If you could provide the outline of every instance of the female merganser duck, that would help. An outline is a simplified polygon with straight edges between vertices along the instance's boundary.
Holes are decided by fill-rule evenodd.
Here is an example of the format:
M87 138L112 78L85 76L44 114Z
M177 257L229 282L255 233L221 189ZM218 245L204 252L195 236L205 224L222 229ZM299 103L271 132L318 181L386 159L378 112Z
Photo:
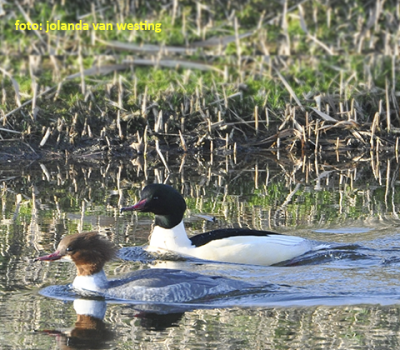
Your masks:
M295 258L313 249L311 241L299 237L283 235L275 232L232 228L215 230L188 238L183 222L183 216L186 209L186 203L180 193L170 186L163 184L151 184L142 189L140 202L130 207L121 208L121 211L131 211L150 212L155 214L155 226L151 235L147 251L159 252L165 250L172 251L184 255L202 259L234 263L261 265L271 265Z
M80 291L98 293L104 297L164 303L177 303L190 301L208 296L226 293L251 287L251 284L222 277L209 276L173 269L151 269L134 271L122 279L108 280L103 269L105 263L113 258L118 250L115 245L96 232L86 232L66 236L60 242L57 249L54 253L34 259L37 261L52 261L67 258L75 263L77 270L77 275L72 284L74 288Z

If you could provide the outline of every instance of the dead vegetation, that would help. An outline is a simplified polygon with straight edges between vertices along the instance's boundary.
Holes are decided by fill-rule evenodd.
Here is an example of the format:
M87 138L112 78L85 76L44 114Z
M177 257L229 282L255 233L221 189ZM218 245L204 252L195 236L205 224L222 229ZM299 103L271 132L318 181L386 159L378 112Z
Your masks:
M290 1L265 3L256 1L200 2L156 1L114 2L100 1L89 6L84 3L77 9L56 1L36 6L29 0L6 5L4 17L12 25L17 17L21 21L44 22L40 10L49 12L47 20L82 21L89 23L128 23L143 20L164 23L161 34L133 31L81 31L78 36L76 31L17 31L4 28L0 73L3 77L0 95L0 159L4 161L23 158L58 157L92 158L133 157L151 152L163 159L163 152L174 150L183 153L237 154L245 152L264 151L323 157L329 152L390 152L398 154L400 128L398 43L400 10L397 3L389 1ZM64 14L60 13L62 5L66 5Z

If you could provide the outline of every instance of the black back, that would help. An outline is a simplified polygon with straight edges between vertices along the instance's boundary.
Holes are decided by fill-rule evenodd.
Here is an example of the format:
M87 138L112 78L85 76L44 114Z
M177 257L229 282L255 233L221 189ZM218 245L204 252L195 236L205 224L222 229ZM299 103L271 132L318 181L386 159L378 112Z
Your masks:
M226 229L219 229L212 231L199 234L189 238L194 246L199 247L204 245L214 240L222 239L231 237L242 236L253 236L266 237L272 235L280 235L282 234L270 231L253 230L241 228L230 228Z

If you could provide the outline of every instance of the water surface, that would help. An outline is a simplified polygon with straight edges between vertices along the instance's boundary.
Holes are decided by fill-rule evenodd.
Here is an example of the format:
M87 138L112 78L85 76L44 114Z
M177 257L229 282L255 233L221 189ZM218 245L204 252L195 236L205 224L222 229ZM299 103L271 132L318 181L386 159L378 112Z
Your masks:
M126 348L255 349L394 348L399 346L400 283L398 279L400 236L399 222L398 167L395 159L380 162L378 169L375 161L343 167L304 162L294 163L283 162L260 156L239 160L227 157L217 160L183 157L168 159L170 172L157 162L133 162L105 164L58 164L36 163L1 169L0 280L0 318L3 325L0 331L1 349L79 348ZM258 266L218 263L206 263L194 260L160 261L148 257L141 249L151 229L152 215L119 213L119 207L137 201L140 188L150 182L167 182L184 194L188 204L185 220L189 232L195 233L219 227L247 227L293 234L326 243L326 247L279 266ZM83 300L65 287L75 276L74 266L67 263L33 263L33 257L53 251L63 235L87 230L99 230L122 248L120 258L107 265L106 272L109 276L118 276L130 271L143 268L174 267L211 275L221 275L253 283L260 287L251 292L227 295L186 305L159 305L111 300ZM80 310L89 302L94 303L98 318L82 315ZM42 289L56 285L58 292L49 297Z

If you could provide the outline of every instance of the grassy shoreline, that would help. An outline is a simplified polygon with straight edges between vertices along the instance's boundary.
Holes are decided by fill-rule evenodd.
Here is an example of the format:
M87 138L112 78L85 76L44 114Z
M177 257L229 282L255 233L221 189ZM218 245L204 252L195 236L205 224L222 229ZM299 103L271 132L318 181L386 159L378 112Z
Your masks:
M340 0L333 4L314 1L288 2L282 6L272 3L266 6L255 0L243 2L228 2L227 7L212 1L202 6L196 3L171 1L164 6L151 0L146 7L131 5L124 1L119 7L105 1L105 7L71 8L56 2L52 5L26 3L4 6L6 20L0 26L3 43L0 59L2 86L0 94L0 161L62 157L133 157L149 151L160 154L164 149L193 153L238 154L243 152L264 151L324 156L326 152L398 152L400 128L398 39L399 28L394 25L399 18L399 9L394 2L378 3ZM40 22L131 23L145 20L164 23L163 32L142 31L82 31L78 37L76 31L17 31L11 26L18 20L25 23L28 17L34 23Z

